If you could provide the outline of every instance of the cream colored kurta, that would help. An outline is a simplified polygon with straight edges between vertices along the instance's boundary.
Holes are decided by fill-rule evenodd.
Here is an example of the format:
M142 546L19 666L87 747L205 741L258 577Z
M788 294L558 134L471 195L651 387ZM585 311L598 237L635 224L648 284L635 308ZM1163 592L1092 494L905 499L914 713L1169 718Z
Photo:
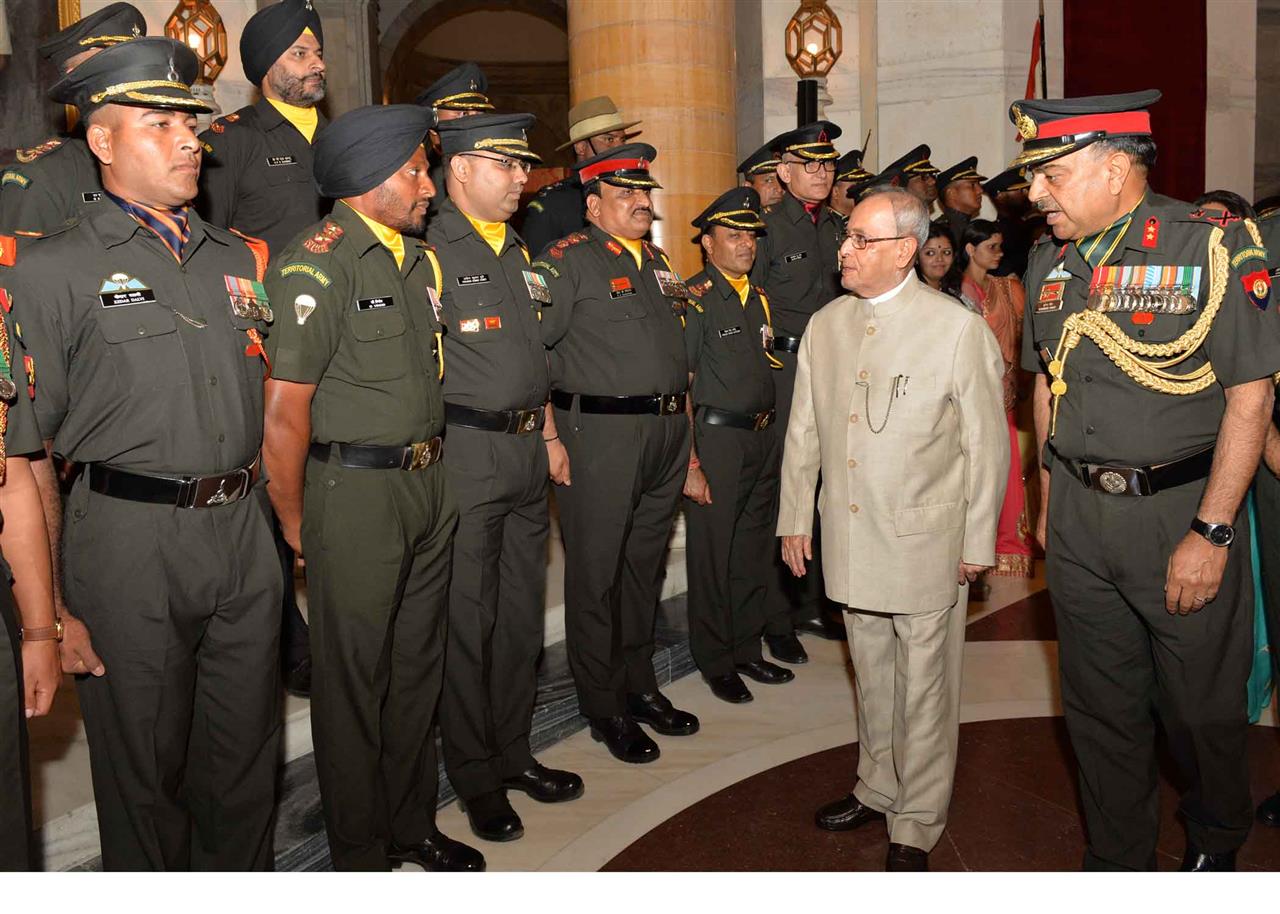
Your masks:
M886 613L917 613L941 610L957 602L957 564L993 565L996 527L1007 478L1009 447L1001 384L1004 365L998 345L985 321L953 299L911 279L899 294L878 304L845 294L814 314L801 343L791 415L786 432L777 536L813 534L813 494L821 470L822 486L818 501L822 527L822 563L828 598L850 607Z

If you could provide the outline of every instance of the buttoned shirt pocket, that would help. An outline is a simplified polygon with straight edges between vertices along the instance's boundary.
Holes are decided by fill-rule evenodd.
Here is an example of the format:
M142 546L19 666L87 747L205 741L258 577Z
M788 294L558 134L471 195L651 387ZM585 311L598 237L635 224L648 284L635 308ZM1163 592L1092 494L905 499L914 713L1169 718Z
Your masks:
M273 187L291 184L310 183L312 179L307 169L292 156L286 153L269 155L269 160L263 163L262 173L266 184ZM295 162L272 165L271 161L281 162L289 158L294 158Z
M377 381L391 380L402 377L409 371L410 363L407 349L406 324L403 314L394 306L364 311L354 311L348 317L355 342L353 349L356 373L362 380Z
M889 376L878 385L871 385L868 419L876 427L883 421L892 430L908 435L927 434L936 426L947 404L946 400L940 397L935 375L912 375L902 374ZM887 413L887 419L882 419L885 399L895 387L897 392Z
M504 318L502 305L504 296L497 282L489 282L461 288L451 293L453 321L447 332L457 340L468 345L491 343L503 339L508 330L508 325L513 318Z
M99 307L95 314L95 321L99 332L108 345L106 351L110 363L114 366L118 379L125 389L153 389L188 383L188 371L181 341L176 334L176 318L172 311L158 303L143 303L109 308Z

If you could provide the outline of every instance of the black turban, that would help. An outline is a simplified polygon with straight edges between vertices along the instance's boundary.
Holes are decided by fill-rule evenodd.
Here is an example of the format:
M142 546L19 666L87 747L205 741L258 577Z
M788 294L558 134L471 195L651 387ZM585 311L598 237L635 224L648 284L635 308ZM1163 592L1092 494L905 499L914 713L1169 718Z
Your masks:
M254 85L260 85L268 70L308 27L323 47L323 34L320 18L311 5L311 0L284 0L279 3L264 8L255 13L245 25L240 42L240 53L246 78Z
M314 175L317 188L322 196L335 199L362 195L379 185L404 165L423 142L435 119L431 110L415 104L361 106L342 115L318 132L314 144Z

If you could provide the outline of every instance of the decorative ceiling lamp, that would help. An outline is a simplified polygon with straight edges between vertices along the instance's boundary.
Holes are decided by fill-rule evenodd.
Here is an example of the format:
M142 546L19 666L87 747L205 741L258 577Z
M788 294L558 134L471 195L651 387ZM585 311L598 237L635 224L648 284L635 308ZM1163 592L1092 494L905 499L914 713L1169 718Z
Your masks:
M210 0L179 0L178 4L165 23L165 36L185 43L197 56L200 66L196 82L212 85L227 63L228 57L228 42L227 33L221 17Z
M793 69L801 79L811 79L825 77L842 54L842 28L838 18L824 0L801 0L800 5L787 24L785 32L785 54Z

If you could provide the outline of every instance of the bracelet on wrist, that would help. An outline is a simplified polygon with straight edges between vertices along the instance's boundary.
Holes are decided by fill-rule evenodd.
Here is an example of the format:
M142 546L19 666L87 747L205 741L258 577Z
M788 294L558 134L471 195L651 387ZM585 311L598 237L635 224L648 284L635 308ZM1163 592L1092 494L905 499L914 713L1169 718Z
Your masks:
M30 642L47 641L62 642L64 634L64 627L61 619L56 617L53 625L41 627L23 627L20 631L21 640L25 643Z
M691 456L689 461L688 468L691 470L700 468L701 464L700 460L695 456Z
M550 443L559 439L558 434L549 438L543 437L544 443Z

